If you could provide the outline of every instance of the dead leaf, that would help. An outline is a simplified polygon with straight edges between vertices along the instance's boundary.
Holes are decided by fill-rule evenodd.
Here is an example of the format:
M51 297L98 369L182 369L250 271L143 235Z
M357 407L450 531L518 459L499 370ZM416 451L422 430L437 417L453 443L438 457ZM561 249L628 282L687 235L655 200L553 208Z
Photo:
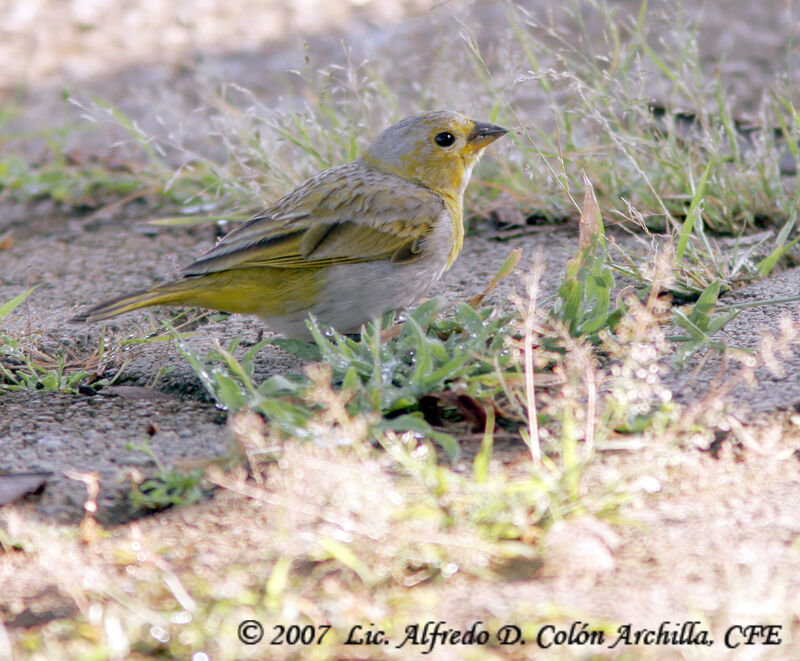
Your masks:
M95 516L98 508L97 501L100 489L99 476L98 472L89 472L63 471L68 478L83 482L87 489L87 497L84 503L84 508L85 512L79 528L81 542L86 545L92 545L96 543L101 539L103 532L102 526L96 521Z
M379 340L381 344L388 342L389 340L397 338L400 334L404 326L405 322L400 322L382 330L381 329Z
M603 226L602 221L601 211L596 198L593 186L585 172L582 172L582 176L585 187L585 191L583 203L583 208L579 220L579 250L582 250L591 244L592 238L602 233Z
M442 391L424 395L419 402L419 408L428 423L435 427L440 427L445 424L440 412L440 406L456 408L466 421L472 431L483 430L486 424L486 412L482 404L474 398L468 395L451 391Z
M0 506L12 503L23 496L30 493L36 492L44 487L47 480L52 474L51 472L25 472L21 473L8 473L0 474Z
M175 398L173 396L163 392L140 386L123 386L112 386L106 387L99 391L99 394L106 396L117 396L124 399L135 400L170 400Z

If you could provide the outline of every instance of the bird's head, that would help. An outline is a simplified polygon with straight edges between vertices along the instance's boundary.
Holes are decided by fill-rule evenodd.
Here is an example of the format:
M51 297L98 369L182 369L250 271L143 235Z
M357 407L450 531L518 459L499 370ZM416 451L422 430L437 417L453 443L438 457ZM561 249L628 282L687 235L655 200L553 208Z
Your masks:
M473 120L460 113L451 111L430 111L413 115L386 129L368 146L360 158L365 165L389 172L419 183L444 196L460 199L469 180L472 169L486 147L508 131L497 125Z

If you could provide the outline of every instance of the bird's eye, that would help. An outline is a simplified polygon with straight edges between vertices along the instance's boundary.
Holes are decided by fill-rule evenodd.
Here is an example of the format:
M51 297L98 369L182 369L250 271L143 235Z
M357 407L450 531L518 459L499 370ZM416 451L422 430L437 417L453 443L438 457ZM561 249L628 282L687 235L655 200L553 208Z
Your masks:
M437 144L442 147L448 147L452 145L455 141L455 137L449 132L443 132L436 135L434 139Z

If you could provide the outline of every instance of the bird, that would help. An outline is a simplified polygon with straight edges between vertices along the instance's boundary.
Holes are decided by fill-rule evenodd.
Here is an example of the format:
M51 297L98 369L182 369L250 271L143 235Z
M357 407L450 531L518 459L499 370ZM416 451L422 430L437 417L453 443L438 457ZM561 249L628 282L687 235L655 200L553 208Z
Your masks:
M387 311L408 307L418 301L455 261L464 242L463 197L473 169L487 146L509 131L497 124L473 120L458 111L438 110L417 113L383 130L355 160L318 173L222 238L213 248L183 269L180 278L100 303L74 318L73 322L93 323L144 307L160 305L191 306L259 316L271 330L287 337L307 338L309 312L322 324L345 334L357 334L362 326Z

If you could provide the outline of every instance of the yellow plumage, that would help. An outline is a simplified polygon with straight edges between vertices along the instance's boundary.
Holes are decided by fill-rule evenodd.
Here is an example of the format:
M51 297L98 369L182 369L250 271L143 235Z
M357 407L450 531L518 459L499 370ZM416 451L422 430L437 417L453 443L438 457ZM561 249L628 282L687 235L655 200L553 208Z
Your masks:
M187 305L258 315L276 330L291 335L304 335L306 314L312 312L323 322L348 333L384 310L412 304L453 262L463 246L463 195L473 167L485 147L507 131L497 126L471 120L458 112L442 111L421 113L388 128L354 161L325 171L313 177L242 226L229 233L214 248L183 270L184 278L99 304L75 320L93 322L152 305Z

